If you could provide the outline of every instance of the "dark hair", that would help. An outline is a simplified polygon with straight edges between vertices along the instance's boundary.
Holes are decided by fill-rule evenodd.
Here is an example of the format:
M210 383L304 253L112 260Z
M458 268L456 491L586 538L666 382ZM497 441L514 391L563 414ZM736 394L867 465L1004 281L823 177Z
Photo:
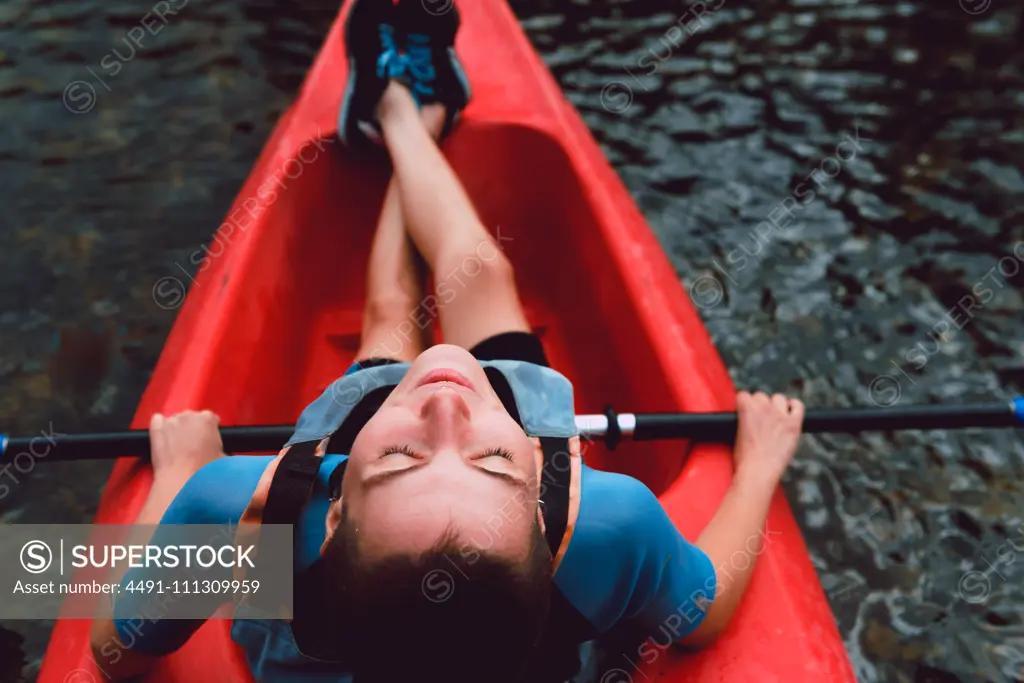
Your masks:
M447 683L502 683L517 680L536 649L546 626L551 594L552 557L540 526L537 522L520 562L480 550L449 528L428 551L411 555L401 554L370 562L363 557L345 513L323 556L327 619L345 621L335 630L342 638L348 666L357 683L407 683L414 680L443 681Z

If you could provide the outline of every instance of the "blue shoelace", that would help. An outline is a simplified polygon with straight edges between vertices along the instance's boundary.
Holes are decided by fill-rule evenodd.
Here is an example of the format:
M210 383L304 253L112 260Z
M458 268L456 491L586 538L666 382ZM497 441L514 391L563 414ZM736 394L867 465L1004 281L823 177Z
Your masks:
M433 84L436 78L436 72L433 62L433 52L430 46L430 36L410 33L405 53L402 59L405 71L412 78L411 89L417 100L433 97L435 93Z
M378 28L383 49L377 60L377 73L380 78L398 78L404 69L402 57L394 37L394 27L382 23Z

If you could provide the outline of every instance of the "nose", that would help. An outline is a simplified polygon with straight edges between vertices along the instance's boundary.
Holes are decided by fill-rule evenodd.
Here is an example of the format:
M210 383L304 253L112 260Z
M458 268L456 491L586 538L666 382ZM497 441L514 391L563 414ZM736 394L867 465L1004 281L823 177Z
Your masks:
M444 387L434 391L426 399L421 408L421 418L426 422L428 438L437 448L456 445L467 436L471 425L471 410L464 398L454 389Z

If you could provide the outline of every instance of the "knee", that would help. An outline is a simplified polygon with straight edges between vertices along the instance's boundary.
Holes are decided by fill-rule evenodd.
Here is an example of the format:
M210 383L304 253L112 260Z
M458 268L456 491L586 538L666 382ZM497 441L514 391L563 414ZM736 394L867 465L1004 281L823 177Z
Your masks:
M494 283L499 286L505 286L514 287L515 283L514 270L512 264L506 256L500 252L488 253L489 258L477 257L480 263L480 275L488 282Z
M515 278L513 266L503 252L488 248L487 250L466 250L448 259L445 267L438 269L441 277L449 282L460 282L469 287L495 287L500 288L515 287Z
M406 295L399 293L384 293L369 298L366 303L364 313L364 320L367 325L373 327L396 325L408 319L416 304Z

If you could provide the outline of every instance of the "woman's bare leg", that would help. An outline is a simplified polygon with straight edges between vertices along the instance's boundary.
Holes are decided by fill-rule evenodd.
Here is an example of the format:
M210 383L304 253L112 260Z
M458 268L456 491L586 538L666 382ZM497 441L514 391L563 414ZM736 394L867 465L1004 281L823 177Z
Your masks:
M437 298L431 303L439 309L442 332L446 342L470 348L490 336L505 332L530 330L517 293L512 268L497 242L480 221L465 191L425 126L407 88L392 81L381 100L378 111L386 145L391 156L407 232L434 273L437 284Z
M358 360L381 357L412 362L429 343L430 316L424 308L423 286L424 274L422 260L406 233L399 189L393 176L388 186L369 256L367 279L367 297L359 350L356 356ZM429 105L419 114L429 134L435 138L440 135L444 122L444 109Z
M356 356L359 360L380 357L404 361L413 361L425 348L423 331L416 322L414 312L423 300L423 276L415 249L408 238L403 223L403 215L397 183L393 177L388 186L369 256L367 279L367 291L359 350Z

